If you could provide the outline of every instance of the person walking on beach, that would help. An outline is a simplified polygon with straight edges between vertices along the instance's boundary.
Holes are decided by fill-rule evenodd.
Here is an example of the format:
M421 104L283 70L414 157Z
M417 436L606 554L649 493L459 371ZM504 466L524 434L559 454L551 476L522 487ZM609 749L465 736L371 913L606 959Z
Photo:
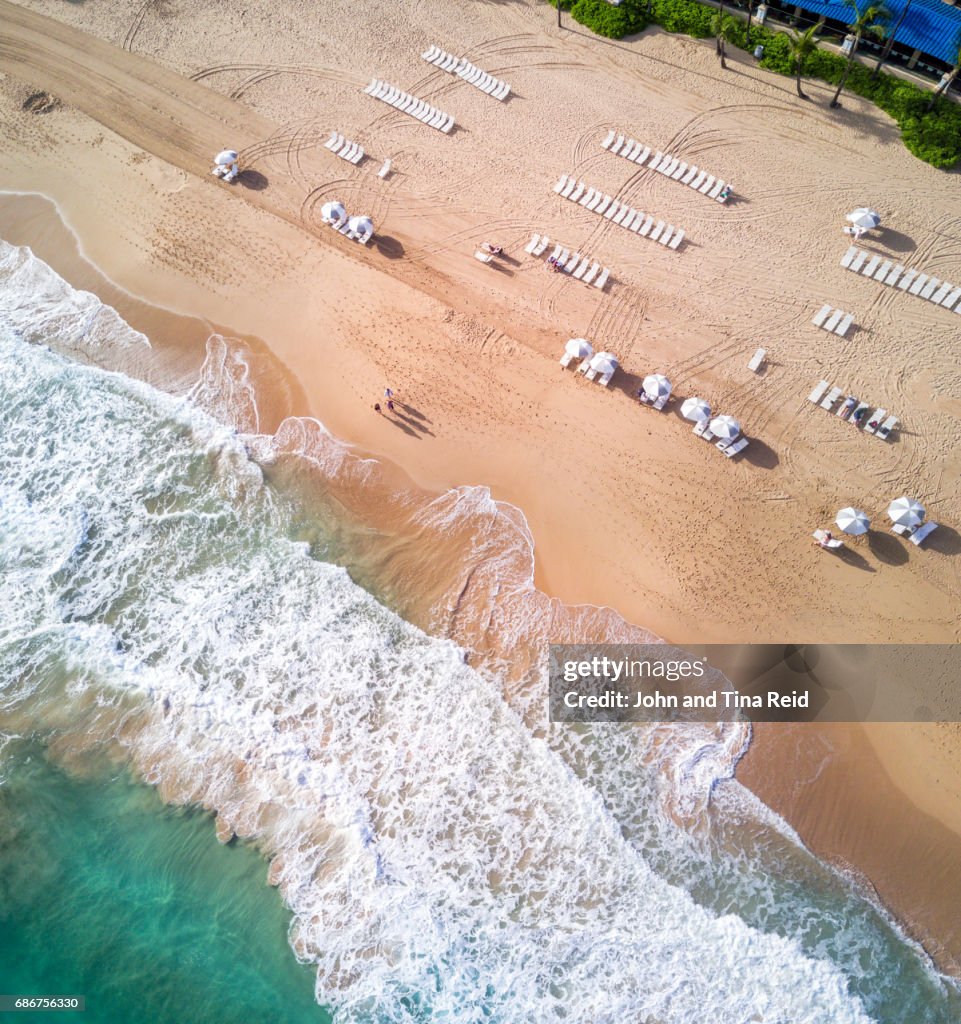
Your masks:
M375 403L373 408L376 413L381 414L382 414L382 411L380 403Z
M393 398L393 392L390 387L386 387L384 393L384 397L389 400Z
M395 410L394 404L392 400L389 399L387 402L387 407L390 412L394 412Z

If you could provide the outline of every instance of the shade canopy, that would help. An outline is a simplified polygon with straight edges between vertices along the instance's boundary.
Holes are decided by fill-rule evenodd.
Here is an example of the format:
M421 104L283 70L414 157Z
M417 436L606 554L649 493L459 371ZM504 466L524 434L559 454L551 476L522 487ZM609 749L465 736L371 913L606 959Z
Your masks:
M590 362L590 368L598 373L603 374L613 373L618 366L618 362L615 356L607 352L601 352L594 355Z
M903 496L891 502L887 511L888 515L895 524L910 527L916 527L921 523L925 514L925 509L919 502L906 496Z
M703 399L696 397L692 397L685 400L681 406L681 412L684 417L693 421L702 422L711 418L711 409L707 402Z
M367 216L355 216L350 218L348 225L350 232L354 234L365 238L373 233L374 227L372 220Z
M846 219L855 226L865 229L872 229L878 227L881 222L881 218L877 211L870 208L858 208L847 215Z
M594 353L593 347L585 338L572 338L567 343L565 347L566 353L576 358L590 358Z
M853 535L862 535L868 531L870 522L866 514L862 511L849 506L839 511L836 518L836 524L843 532Z
M670 394L672 387L670 381L663 374L653 374L644 378L642 385L646 394L653 398L660 398Z
M347 217L347 212L343 205L337 201L331 201L324 204L321 209L321 217L324 222L338 226L342 225Z
M710 430L716 436L722 439L731 441L738 437L741 432L741 427L738 421L731 416L727 415L721 415L713 419L710 423Z
M219 166L226 166L235 162L239 159L239 155L236 151L230 150L224 150L217 154L214 160L215 164Z

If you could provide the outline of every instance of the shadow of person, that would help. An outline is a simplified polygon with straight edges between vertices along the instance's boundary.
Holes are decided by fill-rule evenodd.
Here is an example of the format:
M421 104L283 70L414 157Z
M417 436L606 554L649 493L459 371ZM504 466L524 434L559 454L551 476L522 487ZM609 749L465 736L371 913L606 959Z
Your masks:
M414 407L395 398L393 401L396 408L402 409L409 417L413 417L424 422L428 423L432 422L426 415Z
M374 243L378 252L390 259L398 259L404 257L405 251L403 244L398 240L390 236L374 235Z
M247 168L242 171L237 179L244 187L254 191L263 191L268 185L268 180L264 174L257 170L251 168Z
M413 428L405 421L387 413L385 417L387 421L408 435L416 439L422 439L422 434Z
M406 415L398 410L397 403L395 403L395 407L393 415L401 422L406 424L412 429L424 435L431 436L437 436L426 426L424 421Z

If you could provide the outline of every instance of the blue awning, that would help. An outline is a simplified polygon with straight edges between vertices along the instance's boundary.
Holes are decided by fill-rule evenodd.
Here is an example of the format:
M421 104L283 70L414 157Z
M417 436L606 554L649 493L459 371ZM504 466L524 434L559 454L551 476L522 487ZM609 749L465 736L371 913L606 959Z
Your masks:
M927 55L937 58L953 66L958 58L959 37L961 33L961 9L953 7L941 0L911 0L908 11L896 34L896 42L910 49L916 49ZM786 6L793 4L818 15L847 24L853 20L852 8L842 3L827 3L820 0L784 0ZM896 24L909 0L884 0L884 5L891 13L890 26ZM864 7L870 0L860 0L859 6Z

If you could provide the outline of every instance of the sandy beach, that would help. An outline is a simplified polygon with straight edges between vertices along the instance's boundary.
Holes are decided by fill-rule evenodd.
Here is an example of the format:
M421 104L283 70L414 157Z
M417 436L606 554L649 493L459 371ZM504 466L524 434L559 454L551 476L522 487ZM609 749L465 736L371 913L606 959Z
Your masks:
M522 511L533 537L536 586L562 603L604 605L670 641L955 642L959 639L961 460L955 314L840 268L843 215L855 206L874 205L885 218L863 247L946 280L961 280L957 174L936 171L909 155L886 116L851 96L837 112L826 110L826 87L808 83L814 104L797 100L792 83L736 58L721 72L711 45L650 30L633 40L610 44L572 25L560 31L547 5L406 1L392 8L253 2L239 8L188 0L84 5L0 2L1 189L49 197L76 238L76 252L47 209L6 200L0 208L4 239L31 247L72 283L96 290L87 259L120 291L109 299L144 332L169 338L162 385L186 389L202 366L207 328L241 339L257 401L225 410L244 429L272 432L288 417L318 417L334 435L392 466L412 487L432 491L477 484ZM955 726L840 727L805 733L760 727L739 775L825 858L854 867L946 969L960 974L961 738ZM659 414L632 398L647 373L666 373L680 398L698 394L742 423L751 445L734 461L694 436L675 404ZM551 186L566 172L686 230L685 242L673 252L558 198ZM612 127L734 182L736 200L725 206L601 150ZM889 442L865 434L805 399L822 377L901 419ZM612 269L605 292L553 273L522 249L535 231ZM395 83L456 116L458 128L447 137L362 94L372 76ZM513 96L501 104L419 58L434 42L510 82ZM558 366L566 339L581 336L618 356L622 368L607 391ZM810 534L848 504L866 509L876 528L839 558L812 547ZM888 532L884 508L902 493L919 499L941 526L920 550ZM373 218L377 235L367 250L321 225L320 205L331 198ZM230 188L209 177L211 155L226 144L240 150L247 177ZM855 328L844 339L815 328L810 319L824 303L855 313ZM355 168L322 146L332 130L363 143L370 156ZM403 401L405 414L379 418L371 408L389 384ZM485 266L471 256L484 239L503 245L507 258ZM746 368L756 347L768 350L761 374ZM388 157L394 172L382 181L375 172ZM188 319L160 321L153 306Z

